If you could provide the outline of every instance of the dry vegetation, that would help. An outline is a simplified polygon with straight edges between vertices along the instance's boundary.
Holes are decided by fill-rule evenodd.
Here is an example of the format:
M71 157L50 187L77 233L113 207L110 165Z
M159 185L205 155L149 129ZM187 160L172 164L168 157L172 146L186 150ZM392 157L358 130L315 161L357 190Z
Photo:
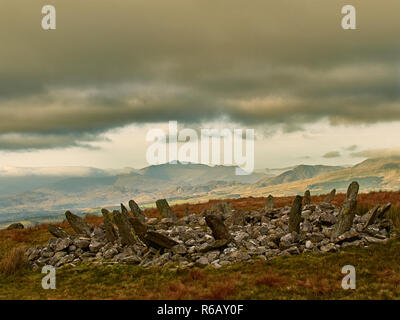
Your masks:
M41 285L42 274L38 271L34 272L25 267L23 248L46 243L51 236L47 230L47 224L21 230L0 230L0 299L396 299L400 298L400 241L396 239L390 241L386 244L379 244L366 248L347 248L340 252L327 254L311 253L288 257L277 257L270 261L256 261L252 263L239 263L217 269L212 268L200 269L143 269L137 266L95 266L82 264L74 268L68 266L57 270L57 290L42 290ZM363 213L376 204L392 203L393 207L389 213L399 226L400 192L375 192L359 195L359 212ZM357 290L342 290L341 285L341 268L347 264L355 265L357 272ZM250 210L264 207L265 198L255 198L231 199L235 209ZM184 204L173 206L173 211L179 216L183 216L188 206L190 212L199 213L211 207L213 201L201 204ZM294 197L275 198L276 207L290 205ZM95 216L87 216L86 220L94 224L100 224L103 218ZM155 209L149 209L145 211L148 216L159 216ZM334 203L340 205L344 198L344 194L338 194ZM320 203L324 196L314 196L311 202ZM67 223L61 223L62 228L72 232Z

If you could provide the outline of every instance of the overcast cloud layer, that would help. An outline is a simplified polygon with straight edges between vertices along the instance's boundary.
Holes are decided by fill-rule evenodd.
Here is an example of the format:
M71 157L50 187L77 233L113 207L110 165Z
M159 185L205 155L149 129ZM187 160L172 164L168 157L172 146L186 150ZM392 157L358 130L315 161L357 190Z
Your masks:
M142 0L51 1L57 10L57 30L45 32L40 27L41 7L48 2L27 0L6 0L1 9L0 32L2 47L0 55L0 150L59 148L70 146L87 146L86 142L100 139L104 131L133 123L162 122L170 120L197 124L221 117L245 125L281 125L285 131L298 130L318 120L328 119L331 124L351 124L386 122L400 120L400 42L399 1L364 0L356 3L358 31L345 31L340 27L341 9L349 1L279 0L270 1L208 0Z

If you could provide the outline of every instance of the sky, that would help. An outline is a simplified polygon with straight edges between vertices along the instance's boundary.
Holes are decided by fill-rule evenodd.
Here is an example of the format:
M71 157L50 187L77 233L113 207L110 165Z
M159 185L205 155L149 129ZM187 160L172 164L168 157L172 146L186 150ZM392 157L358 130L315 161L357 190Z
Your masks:
M0 166L44 167L49 166L86 166L102 168L146 167L146 151L151 142L146 141L146 133L153 128L166 128L170 120L178 121L180 128L200 129L206 127L251 128L255 130L255 168L272 168L289 166L302 163L340 165L357 163L368 157L399 154L400 114L400 23L398 17L400 2L392 0L372 1L352 1L357 11L357 30L342 30L341 25L341 8L350 1L280 0L254 0L245 2L238 0L130 0L35 1L27 0L4 0L0 16L0 38L2 42L0 53ZM51 3L57 9L57 30L48 31L41 30L41 7Z

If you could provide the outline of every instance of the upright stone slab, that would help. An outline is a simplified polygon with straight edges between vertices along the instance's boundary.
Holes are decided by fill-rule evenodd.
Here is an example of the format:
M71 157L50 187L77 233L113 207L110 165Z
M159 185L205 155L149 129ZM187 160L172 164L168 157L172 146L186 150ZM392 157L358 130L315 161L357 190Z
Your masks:
M269 195L266 200L265 209L266 211L270 211L273 210L274 206L274 197L271 195Z
M48 231L54 236L57 238L68 238L69 236L69 234L67 233L61 228L57 226L51 225L48 226Z
M231 240L232 238L231 234L230 234L228 229L223 222L217 215L213 214L208 214L205 218L207 224L210 228L214 237L216 240L220 240L224 239L227 240Z
M74 231L78 234L83 234L89 237L93 229L93 226L92 226L85 221L80 217L71 213L70 211L66 211L65 215L68 222L71 226Z
M136 243L136 240L133 233L133 229L131 227L129 222L127 222L127 221L123 215L123 214L116 210L113 211L114 220L117 226L122 245L131 245Z
M118 236L115 229L111 219L111 214L108 210L103 208L101 211L103 215L104 219L104 226L107 240L113 243L114 242L118 239Z
M359 184L354 181L349 186L347 192L346 198L340 209L337 222L334 226L332 233L332 238L334 239L347 231L351 229L355 215L356 211L357 203L357 197L359 189Z
M133 212L134 217L139 219L143 222L145 221L145 217L142 211L138 205L134 200L130 200L129 202L129 206L131 210L132 214Z
M295 232L299 233L300 231L300 223L302 220L301 216L302 208L302 200L303 200L301 196L297 195L293 202L289 215L289 232Z
M336 194L336 189L333 189L323 201L325 203L329 203L329 204L333 201Z
M162 218L169 218L174 220L175 221L178 219L172 211L166 199L161 199L156 201L156 205L159 211Z
M121 203L120 205L121 207L121 213L123 217L126 221L127 222L131 216L130 215L127 209L124 205L124 204Z
M311 203L311 197L310 190L306 190L304 194L304 203L305 207L306 205L310 205Z

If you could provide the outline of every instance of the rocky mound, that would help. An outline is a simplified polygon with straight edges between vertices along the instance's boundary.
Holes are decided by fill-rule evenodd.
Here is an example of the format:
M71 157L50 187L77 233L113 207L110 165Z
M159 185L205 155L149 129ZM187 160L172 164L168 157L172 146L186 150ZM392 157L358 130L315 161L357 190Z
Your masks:
M65 216L76 234L69 234L60 228L50 225L49 232L56 237L50 239L47 245L28 249L26 253L33 269L48 265L59 267L69 264L73 266L82 262L89 262L99 264L137 264L145 267L169 265L187 267L212 265L217 268L238 261L249 261L253 259L270 259L276 256L299 254L312 251L319 252L334 252L348 246L367 246L372 243L384 242L389 238L395 236L392 222L384 216L392 205L377 206L361 217L356 215L358 184L354 181L349 187L346 199L340 208L329 203L334 199L335 191L320 205L310 204L310 194L308 190L303 197L297 196L291 207L273 208L273 197L268 197L265 209L249 212L233 210L229 203L217 203L210 211L206 211L199 215L191 214L179 219L174 215L165 199L158 200L156 204L163 219L149 218L145 217L139 207L132 199L129 203L130 212L121 204L121 210L110 212L103 208L104 223L99 226L92 226L79 217L67 211Z

